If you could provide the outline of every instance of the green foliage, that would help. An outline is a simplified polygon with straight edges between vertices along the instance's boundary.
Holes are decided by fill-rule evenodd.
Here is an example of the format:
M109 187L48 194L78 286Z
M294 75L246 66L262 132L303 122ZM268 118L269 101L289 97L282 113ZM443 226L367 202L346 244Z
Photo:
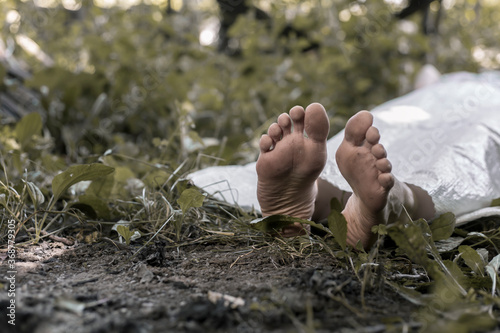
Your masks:
M132 237L135 233L134 232L130 230L128 226L120 225L119 224L116 228L116 229L120 236L122 236L125 240L126 244L129 245Z
M454 261L443 260L437 246L434 242L434 237L439 240L440 236L434 236L424 220L406 222L406 224L398 223L388 228L388 234L396 242L398 249L403 251L413 262L422 266L432 278L432 293L428 295L416 293L415 290L391 284L397 291L415 303L424 305L417 315L418 320L423 323L422 329L427 332L459 331L463 332L492 329L497 324L488 311L488 306L483 305L494 301L483 295L480 289L485 287L481 279L485 271L485 263L479 251L470 246L464 245L458 247L458 255ZM495 271L490 265L491 277L493 283L492 290L494 297L496 277ZM441 216L439 224L445 226L450 224L441 222L452 220L450 216ZM459 265L458 258L462 258L467 267ZM435 228L438 234L442 233L443 227ZM447 247L442 253L450 251L452 247ZM403 281L402 285L412 285L407 281ZM466 289L470 286L478 289ZM451 319L446 314L453 314Z
M42 120L40 114L36 113L32 113L25 116L16 124L15 131L15 135L21 146L22 149L27 145L33 136L40 133L42 129Z
M465 245L461 245L458 249L461 255L461 257L469 268L471 268L476 274L480 274L481 276L484 274L484 270L485 264L482 259L478 252L469 246Z
M427 268L433 266L434 262L429 259L427 251L431 250L433 245L429 228L426 221L422 219L414 222L412 221L406 224L398 223L387 229L389 235L396 243L399 249L403 251L412 261Z
M456 219L453 213L448 212L441 215L437 218L432 221L432 224L430 224L430 228L432 232L432 237L433 241L437 241L447 239L451 236L454 230L455 224Z
M345 249L347 244L347 222L345 218L341 213L341 207L340 203L337 198L332 199L330 215L328 217L328 227L332 233L335 239L340 245L342 249Z
M202 206L205 199L205 196L196 189L192 188L190 188L183 191L180 196L177 200L178 204L179 204L183 214L187 214L185 213L191 208L197 208Z
M36 209L40 206L39 205L44 203L45 199L44 195L41 191L33 182L29 182L25 181L26 187L29 195L33 203L35 209Z
M92 218L100 218L104 220L109 220L111 216L111 212L106 201L103 200L103 199L91 194L83 194L78 196L78 200L70 204L70 207L78 209L85 213L88 216Z
M113 168L100 164L90 164L88 165L74 165L69 167L68 169L54 177L52 184L52 188L53 194L56 201L69 187L82 181L90 181L98 179L103 177L113 172L114 170Z
M46 123L59 148L63 147L71 158L80 163L89 153L101 154L110 147L130 139L149 144L155 138L167 138L165 156L186 156L182 142L186 136L195 133L201 138L231 139L220 152L226 163L242 162L255 159L255 146L244 144L258 138L261 125L296 104L306 105L314 101L322 102L331 114L333 133L341 128L348 117L360 109L367 109L409 91L413 77L425 61L425 53L443 71L480 69L472 53L480 54L480 48L492 48L496 42L493 31L499 13L486 4L473 11L468 1L458 1L444 12L439 36L425 37L418 33L417 18L407 23L404 30L392 16L396 9L383 2L352 2L342 1L324 1L296 14L292 19L287 21L283 15L287 5L283 2L275 2L270 10L271 25L253 19L252 15L240 17L229 33L241 49L239 57L230 57L216 52L213 47L201 47L198 42L199 13L189 7L178 15L166 15L156 6L138 5L127 11L117 8L104 9L82 1L81 18L75 19L64 8L38 8L31 2L1 3L5 13L14 8L21 16L20 22L2 33L6 37L23 34L38 42L54 62L54 66L47 68L18 48L14 49L16 56L27 61L34 69L34 75L28 82L31 87L44 91L42 104L47 111ZM305 34L284 38L282 31L287 23ZM304 53L302 47L313 42L318 45L318 50ZM494 63L496 58L484 51L489 61ZM192 126L196 126L196 132L188 131Z

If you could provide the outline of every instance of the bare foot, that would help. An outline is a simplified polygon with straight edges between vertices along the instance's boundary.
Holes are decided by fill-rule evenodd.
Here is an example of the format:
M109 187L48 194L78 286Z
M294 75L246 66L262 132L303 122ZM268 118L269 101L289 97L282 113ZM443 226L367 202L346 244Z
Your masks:
M318 191L316 181L323 169L327 160L326 142L329 130L329 121L324 107L316 102L307 107L305 111L302 107L298 106L293 107L288 114L284 113L278 117L278 121L270 126L267 135L263 135L260 141L260 154L256 167L258 177L257 196L264 216L279 214L292 216L304 219L310 219L313 213L316 196ZM284 236L293 235L300 227L296 226L282 232Z
M336 156L337 163L342 174L353 190L353 194L349 199L342 214L346 217L348 224L348 233L347 240L350 245L355 246L359 240L365 248L369 247L373 240L371 229L374 225L386 222L389 216L388 199L389 193L396 181L391 172L391 166L384 148L379 142L380 136L378 130L372 126L373 117L368 111L361 111L351 118L346 125L344 139L337 151ZM404 185L398 182L398 186Z

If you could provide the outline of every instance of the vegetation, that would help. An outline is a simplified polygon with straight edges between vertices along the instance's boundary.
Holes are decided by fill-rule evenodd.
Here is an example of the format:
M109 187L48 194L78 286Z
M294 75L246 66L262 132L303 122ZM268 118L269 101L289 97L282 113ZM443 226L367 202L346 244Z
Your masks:
M251 225L257 215L215 200L191 186L183 177L191 171L211 165L243 163L255 160L260 135L277 116L294 105L320 101L329 112L334 133L342 128L349 116L361 109L367 109L411 90L411 83L424 62L431 61L443 72L500 67L496 30L500 15L497 1L443 1L444 13L438 34L426 36L420 33L418 16L403 22L392 18L399 6L377 1L293 1L253 2L267 11L271 21L256 21L251 13L241 16L230 29L232 53L219 52L216 45L203 46L198 40L202 23L216 15L216 6L196 7L187 3L177 12L167 13L164 4L103 8L84 0L77 15L54 0L49 7L37 7L39 2L0 0L2 22L1 38L10 53L32 72L24 82L9 75L6 62L0 63L0 92L11 93L23 85L38 93L40 111L12 122L3 113L0 131L0 203L3 215L0 226L0 242L6 244L7 219L16 219L19 243L32 244L56 234L92 243L108 237L136 245L138 250L152 239L163 239L170 247L207 242L265 244L293 257L324 251L342 267L351 270L367 289L383 281L422 308L415 318L421 328L430 332L482 330L498 327L499 310L500 222L492 218L461 229L453 229L453 216L446 214L429 226L425 221L375 228L381 239L370 253L346 247L342 220L332 212L328 228L316 224L321 236L274 241L261 231L295 221L277 216ZM286 25L293 27L295 33L282 34ZM30 47L29 40L36 42L40 50ZM384 238L393 240L381 246Z

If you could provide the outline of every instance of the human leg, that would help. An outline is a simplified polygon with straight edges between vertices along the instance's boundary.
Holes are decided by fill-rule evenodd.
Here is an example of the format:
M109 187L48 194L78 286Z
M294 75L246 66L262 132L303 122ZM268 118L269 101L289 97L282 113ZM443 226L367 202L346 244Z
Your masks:
M263 215L283 214L306 219L321 219L328 216L330 199L341 195L339 191L318 179L326 161L326 153L324 147L328 130L326 113L319 104L312 104L304 113L302 108L293 108L290 112L290 116L281 115L277 123L270 127L268 135L264 135L261 140L261 154L257 163L257 171L259 179L257 192ZM351 118L346 126L345 137L337 152L336 157L341 172L353 189L353 194L348 199L343 213L348 223L348 243L354 247L359 240L366 249L373 243L373 235L370 229L375 225L391 221L403 215L403 205L412 216L431 214L432 204L418 189L397 180L391 173L391 164L387 158L385 149L379 142L380 136L377 129L372 126L373 118L369 112L364 111L357 114ZM305 123L307 138L302 134ZM290 118L294 123L294 131L292 132ZM418 206L423 202L427 203L424 208Z

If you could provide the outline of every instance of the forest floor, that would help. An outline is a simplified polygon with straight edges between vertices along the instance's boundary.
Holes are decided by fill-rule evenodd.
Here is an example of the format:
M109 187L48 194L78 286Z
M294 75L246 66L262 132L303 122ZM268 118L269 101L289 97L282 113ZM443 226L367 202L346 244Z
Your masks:
M8 325L6 319L7 293L0 295L0 332L52 333L63 332L333 332L360 332L415 331L420 327L412 318L416 308L381 281L364 290L362 281L352 272L339 267L326 252L294 257L287 254L282 255L273 244L260 247L247 243L233 244L200 244L175 248L169 248L159 241L144 248L134 257L138 247L120 248L110 242L87 244L65 245L54 240L17 248L16 311L16 326ZM0 252L1 270L7 270L5 263L6 252Z

